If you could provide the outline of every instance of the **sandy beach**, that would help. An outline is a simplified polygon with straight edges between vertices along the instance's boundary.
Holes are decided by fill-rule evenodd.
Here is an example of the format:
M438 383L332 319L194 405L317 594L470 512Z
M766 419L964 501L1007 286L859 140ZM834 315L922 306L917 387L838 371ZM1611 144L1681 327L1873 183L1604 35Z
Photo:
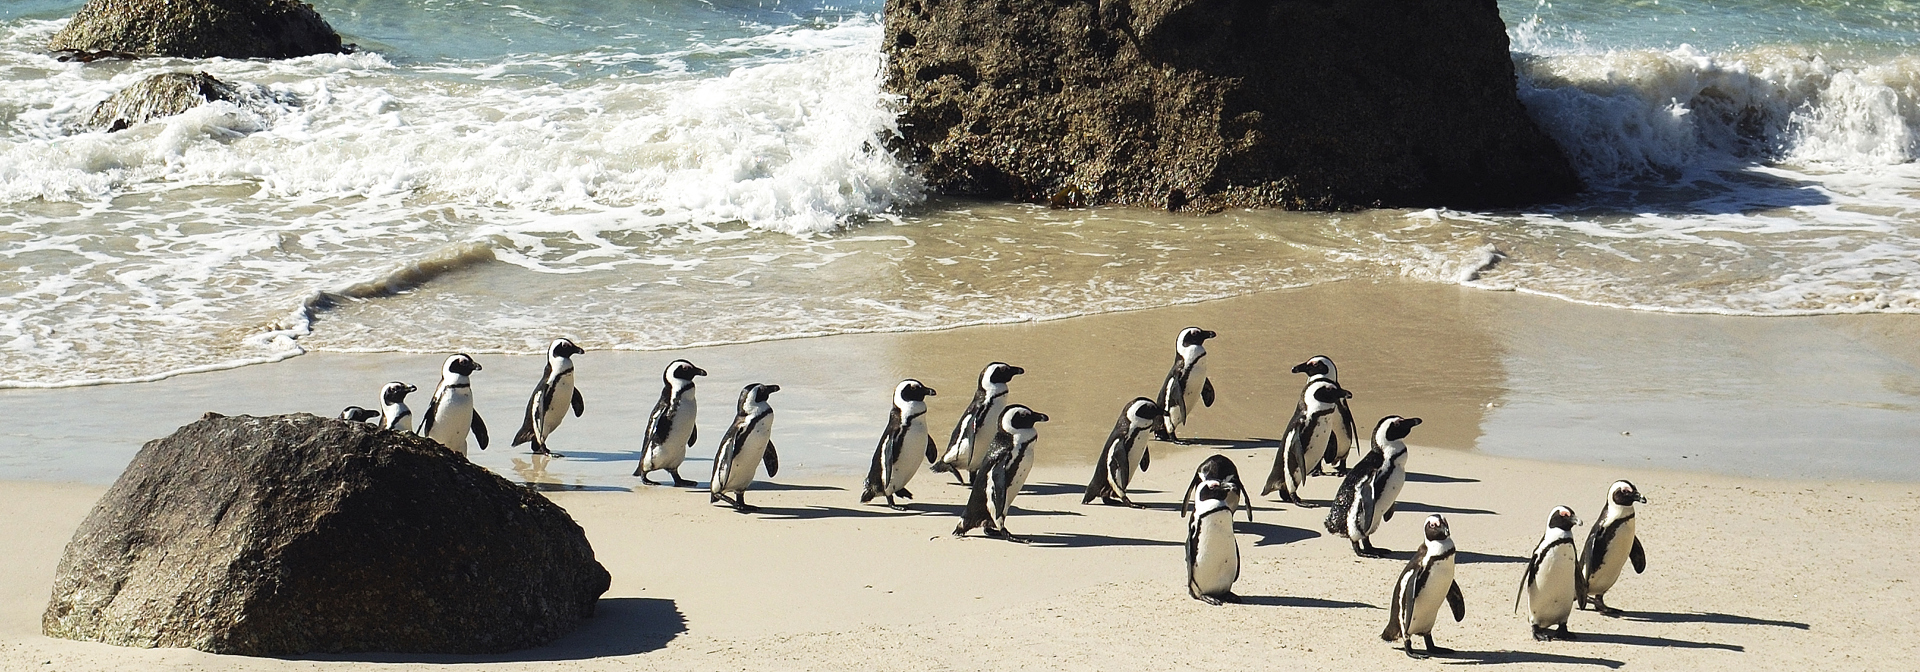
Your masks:
M1903 430L1912 408L1865 405L1862 435L1813 460L1768 422L1815 389L1854 389L1846 401L1901 394L1919 360L1910 316L1760 319L1624 314L1523 296L1432 285L1348 283L1176 307L1039 323L922 333L854 335L663 353L590 353L579 360L590 413L557 432L554 446L571 457L544 463L499 445L475 458L511 479L532 481L579 520L614 579L596 620L550 646L493 657L366 655L278 660L215 656L187 650L136 650L42 638L38 622L63 544L106 485L99 477L0 481L0 511L0 534L9 571L0 581L0 669L292 670L480 665L500 669L1191 669L1274 665L1337 670L1495 662L1512 669L1620 668L1643 669L1896 669L1915 657L1917 575L1897 550L1920 544L1920 502L1911 479L1834 476L1877 459L1862 443ZM1437 641L1462 653L1418 664L1378 639L1399 559L1360 559L1322 528L1324 508L1297 509L1260 497L1253 523L1237 523L1245 604L1211 608L1185 595L1177 501L1195 463L1219 451L1258 482L1270 467L1276 437L1302 381L1285 368L1316 352L1334 356L1365 428L1387 412L1420 417L1400 513L1374 540L1385 549L1413 549L1426 513L1447 514L1461 552L1467 620L1437 627ZM1027 366L1013 396L1055 418L1041 428L1039 467L1007 525L1032 545L949 536L966 491L925 471L914 481L914 513L857 504L859 466L870 453L892 382L912 375L937 388L935 432L943 435L980 364L997 358ZM0 393L17 418L63 404L124 403L118 422L76 423L62 433L27 423L16 436L56 448L133 451L123 433L155 438L209 409L230 413L319 412L352 402L396 369L431 372L438 356L317 354L278 364L132 386ZM716 426L730 392L749 379L781 383L775 439L793 467L750 493L763 512L746 516L707 504L704 492L637 486L626 435L651 403L659 364L684 355L713 371L701 424ZM1511 600L1552 505L1569 504L1591 523L1612 480L1632 479L1651 501L1639 508L1648 572L1624 577L1608 597L1627 617L1574 614L1578 642L1534 643ZM1196 414L1189 431L1207 446L1153 445L1154 462L1133 489L1144 511L1079 504L1095 448L1125 399L1152 391L1165 370L1171 334L1191 322L1223 332L1209 347L1221 402ZM489 416L510 418L536 358L494 356L476 386ZM1703 424L1685 409L1711 409L1727 445L1695 445ZM1650 365L1694 383L1644 386ZM1583 456L1603 437L1644 442ZM1754 478L1795 456L1789 479ZM1333 478L1311 482L1309 499L1331 498ZM1821 376L1804 376L1790 361L1826 361Z

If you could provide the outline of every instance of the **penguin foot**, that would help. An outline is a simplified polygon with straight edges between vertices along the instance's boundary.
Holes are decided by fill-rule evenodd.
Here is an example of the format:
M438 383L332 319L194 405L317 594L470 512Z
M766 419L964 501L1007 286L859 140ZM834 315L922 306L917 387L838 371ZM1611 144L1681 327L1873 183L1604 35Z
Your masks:
M1143 509L1147 508L1146 505L1132 502L1130 501L1125 501L1125 505L1131 508L1138 509Z
M1220 598L1194 592L1193 597L1211 606L1221 606L1223 602Z
M1543 642L1550 641L1554 638L1552 632L1545 628L1534 626L1532 629L1532 636L1534 640Z
M1575 634L1570 632L1567 625L1561 624L1553 637L1556 639L1571 641L1580 639Z
M1356 555L1363 557L1374 558L1390 558L1394 551L1378 547L1368 546L1356 550Z
M692 487L698 484L696 481L684 479L676 478L673 483L674 486L681 487Z
M645 485L654 486L660 485L660 484L651 480L646 476L640 473L636 473L635 476L639 476L641 480Z
M893 503L889 503L888 506L890 508L897 511L910 511L911 509L904 505Z
M1590 598L1592 611L1593 610L1602 615L1612 617L1618 617L1626 613L1621 610L1607 606L1599 595Z
M1243 602L1242 598L1236 594L1229 591L1217 596L1220 601L1234 603L1238 604Z
M895 489L894 495L901 498L910 499L914 498L913 494L904 488Z
M1423 635L1428 653L1438 655L1446 655L1456 653L1451 649L1438 646L1435 644L1431 635Z
M1408 657L1417 660L1422 660L1432 657L1429 653L1418 652L1413 649L1410 640L1403 641L1403 650Z

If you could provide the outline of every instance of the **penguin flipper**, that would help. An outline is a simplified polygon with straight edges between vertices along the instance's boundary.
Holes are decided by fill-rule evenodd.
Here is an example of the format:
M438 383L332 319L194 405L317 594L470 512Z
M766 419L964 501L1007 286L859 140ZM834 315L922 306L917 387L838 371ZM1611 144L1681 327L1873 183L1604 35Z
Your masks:
M940 455L935 442L931 435L927 436L926 455L927 461L931 464L938 464Z
M1465 613L1465 604L1463 594L1457 582L1454 582L1449 588L1446 599L1456 622L1463 621Z
M766 468L768 476L772 477L776 476L779 468L779 462L776 447L770 440L766 447L763 457L763 462Z
M430 402L418 433L421 436L429 436L433 427L437 415L437 411L440 401L439 395L436 395Z
M1630 550L1629 556L1636 574L1643 573L1646 565L1646 560L1644 551L1639 539L1636 537Z
M544 381L534 389L528 401L526 411L523 415L523 424L515 434L511 446L517 446L534 441L537 437L535 425L539 416L543 415L543 410L548 406L550 391L549 387Z
M1215 391L1209 378L1203 382L1201 393L1204 406L1209 407L1213 405L1215 398Z
M485 423L477 410L472 413L471 429L481 449L486 449L489 444L489 439Z
M584 400L582 394L577 388L573 390L571 405L575 417L580 417L584 411Z
M1144 442L1140 446L1142 454L1140 469L1143 472L1149 469L1151 459L1148 447Z
M863 484L863 490L859 501L864 504L883 493L885 477L883 473L883 466L885 441L883 438L881 447L877 448L869 470Z
M1526 590L1534 579L1545 554L1537 550L1531 558L1521 581L1514 605L1514 612L1518 613L1522 598L1525 596ZM1580 573L1576 571L1576 577Z
M1390 504L1382 516L1383 521L1390 521L1395 511L1395 506L1397 502L1394 504Z

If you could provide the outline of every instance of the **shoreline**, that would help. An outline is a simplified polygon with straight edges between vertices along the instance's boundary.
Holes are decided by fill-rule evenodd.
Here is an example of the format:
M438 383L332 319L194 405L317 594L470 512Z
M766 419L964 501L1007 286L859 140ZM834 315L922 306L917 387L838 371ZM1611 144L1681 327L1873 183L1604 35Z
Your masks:
M1901 449L1920 426L1920 316L1881 315L1763 318L1640 313L1584 306L1548 298L1411 281L1346 281L1167 307L938 331L852 334L662 351L590 350L575 361L588 413L555 432L555 450L572 457L542 463L506 446L471 453L473 460L519 481L578 488L632 488L637 433L658 394L660 368L683 356L714 373L699 380L703 423L716 438L740 384L780 382L785 390L775 398L777 440L794 473L863 473L895 382L913 376L943 392L931 401L933 435L943 441L986 361L1009 361L1031 371L1012 382L1013 398L1056 418L1048 429L1061 448L1041 458L1049 464L1090 462L1119 409L1132 395L1153 396L1170 361L1172 335L1189 324L1217 330L1208 352L1220 403L1194 415L1194 434L1277 439L1305 379L1286 371L1314 353L1334 357L1364 434L1386 413L1426 417L1415 443L1496 455L1777 478L1920 481L1920 459ZM420 386L409 404L423 410L444 354L316 352L276 363L131 385L0 390L0 402L15 420L8 444L35 449L0 452L0 480L109 483L140 446L213 409L224 414L335 413L346 405L373 405L379 385L397 379ZM478 409L495 425L513 424L544 361L536 356L477 355L486 368L475 376ZM710 445L695 447L693 459L710 455Z

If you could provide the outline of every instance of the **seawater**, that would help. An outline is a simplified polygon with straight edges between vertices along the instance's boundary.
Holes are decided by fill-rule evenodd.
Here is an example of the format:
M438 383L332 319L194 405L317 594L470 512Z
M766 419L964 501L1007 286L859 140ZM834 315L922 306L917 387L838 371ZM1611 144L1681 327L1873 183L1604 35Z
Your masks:
M1571 158L1591 189L1571 202L1514 211L1230 212L1201 216L1118 209L1069 210L929 198L913 169L882 149L895 104L881 90L879 2L318 0L313 4L360 52L275 62L222 60L60 63L42 50L79 0L16 0L0 5L0 387L51 387L140 380L281 359L307 352L537 352L556 334L599 348L646 350L836 333L942 328L1154 307L1291 286L1388 276L1535 293L1620 309L1760 315L1920 311L1920 8L1906 2L1595 0L1504 4L1523 104ZM74 124L111 93L156 72L202 70L246 88L241 104L217 103L117 133L79 132Z

